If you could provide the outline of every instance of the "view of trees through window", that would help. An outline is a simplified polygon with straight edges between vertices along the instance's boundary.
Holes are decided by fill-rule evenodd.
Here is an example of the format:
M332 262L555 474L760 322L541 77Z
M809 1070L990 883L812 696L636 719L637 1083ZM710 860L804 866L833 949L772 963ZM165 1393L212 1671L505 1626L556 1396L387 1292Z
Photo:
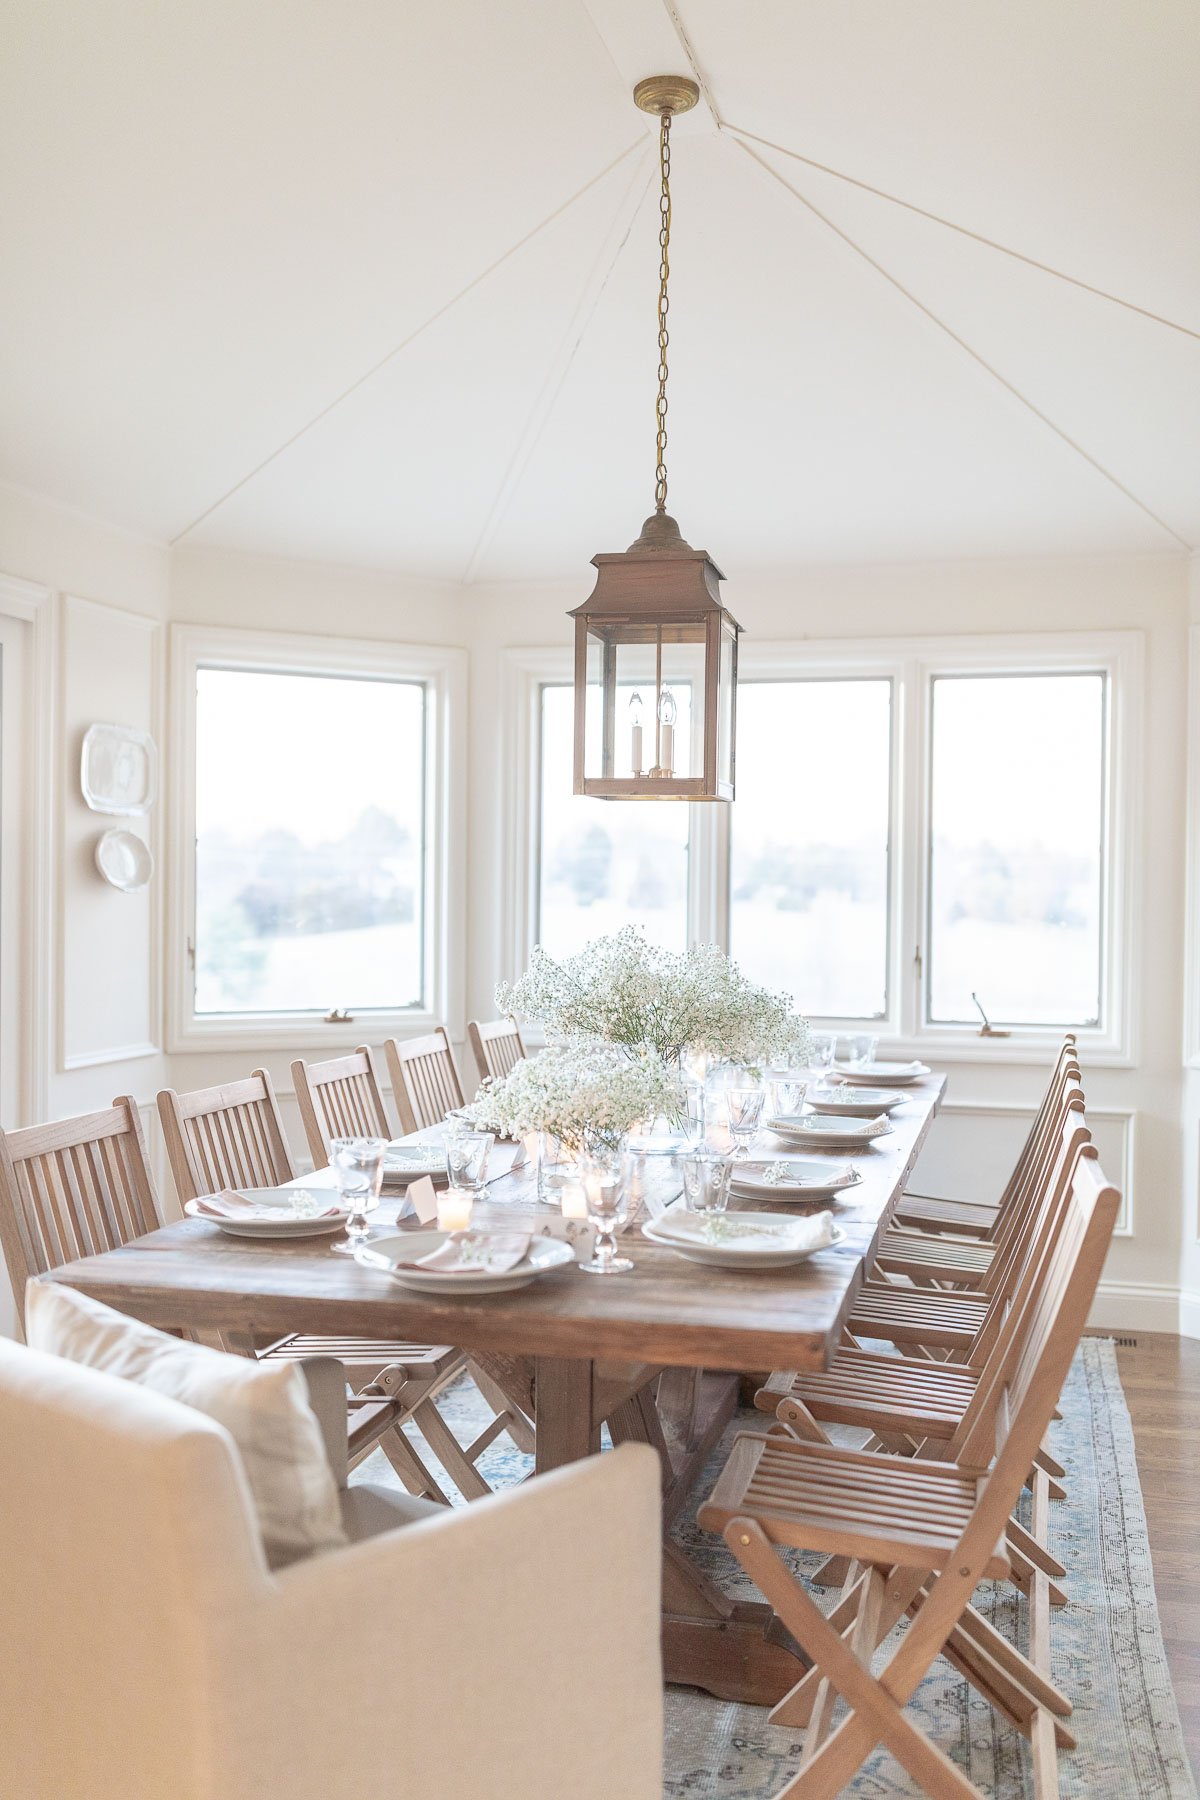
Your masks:
M423 830L425 687L420 682L201 667L196 676L195 1010L196 1014L417 1007L423 999Z
M736 796L731 812L730 951L751 979L790 991L804 1011L817 1016L870 1019L884 1015L887 1005L888 896L891 685L889 679L742 681L738 693Z
M687 895L689 840L689 806L589 799L573 795L573 690L568 684L542 687L539 900L536 939L554 957L571 954L592 939L632 923L641 925L649 939L668 948L685 949L688 935Z
M1106 677L1100 673L936 677L933 683L932 829L928 971L930 1019L936 1022L974 1021L978 1016L970 997L974 989L992 1019L1012 1024L1087 1024L1099 1022L1101 1006L1102 885L1105 790Z

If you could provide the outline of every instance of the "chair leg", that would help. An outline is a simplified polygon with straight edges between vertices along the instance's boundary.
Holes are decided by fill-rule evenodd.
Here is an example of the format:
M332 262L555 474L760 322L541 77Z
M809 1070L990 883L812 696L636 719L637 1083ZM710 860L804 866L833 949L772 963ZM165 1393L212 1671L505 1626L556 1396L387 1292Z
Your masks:
M403 1484L409 1492L419 1498L427 1498L444 1505L450 1505L448 1497L421 1460L401 1427L398 1423L379 1440L379 1445Z
M902 1705L859 1658L785 1569L760 1526L751 1519L734 1517L724 1529L726 1543L785 1624L851 1708L850 1716L836 1727L775 1800L834 1800L875 1745L882 1742L934 1800L980 1800L979 1792L943 1752L904 1715ZM911 1692L917 1684L906 1678L903 1685Z
M502 1388L482 1369L471 1360L467 1366L472 1379L480 1392L498 1415L502 1415L504 1420L503 1427L519 1450L526 1454L533 1455L535 1450L535 1431L532 1423L526 1416L507 1396Z

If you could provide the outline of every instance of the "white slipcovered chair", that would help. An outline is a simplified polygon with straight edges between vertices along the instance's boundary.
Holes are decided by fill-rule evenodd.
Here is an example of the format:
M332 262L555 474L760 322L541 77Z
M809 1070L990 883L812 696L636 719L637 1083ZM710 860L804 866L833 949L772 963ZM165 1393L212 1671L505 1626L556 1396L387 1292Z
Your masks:
M199 1412L120 1378L0 1340L0 1645L0 1792L25 1800L521 1800L658 1800L661 1794L660 1465L650 1450L626 1447L461 1509L429 1508L397 1495L411 1523L269 1571L233 1439ZM379 1529L380 1509L369 1504L346 1521L352 1537Z

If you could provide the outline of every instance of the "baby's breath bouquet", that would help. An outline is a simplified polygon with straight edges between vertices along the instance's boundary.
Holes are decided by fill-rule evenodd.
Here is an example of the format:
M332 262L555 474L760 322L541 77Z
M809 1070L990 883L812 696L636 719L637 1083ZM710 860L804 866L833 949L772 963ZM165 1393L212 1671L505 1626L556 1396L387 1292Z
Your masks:
M772 992L749 981L731 959L715 945L697 946L680 953L652 947L637 927L627 927L610 937L597 939L576 954L557 962L538 947L528 969L515 984L501 984L496 996L499 1009L542 1024L548 1032L566 1037L589 1036L632 1050L651 1048L665 1061L677 1066L684 1054L760 1068L810 1058L808 1023L794 1012L790 995Z
M659 1114L676 1115L681 1107L679 1075L650 1047L632 1054L613 1044L576 1040L567 1044L550 1046L535 1057L517 1062L507 1075L485 1083L469 1110L476 1127L516 1140L531 1132L548 1132L577 1155L615 1149L623 1135L640 1122L652 1120Z

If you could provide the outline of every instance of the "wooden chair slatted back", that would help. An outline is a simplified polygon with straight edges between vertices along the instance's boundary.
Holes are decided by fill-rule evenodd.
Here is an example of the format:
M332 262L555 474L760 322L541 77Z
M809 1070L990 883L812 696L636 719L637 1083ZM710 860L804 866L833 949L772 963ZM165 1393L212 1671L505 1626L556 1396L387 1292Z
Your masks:
M501 1078L509 1073L516 1063L525 1057L525 1049L519 1028L512 1017L487 1022L473 1021L468 1022L468 1037L481 1081Z
M1023 1265L1036 1224L1044 1190L1044 1176L1056 1159L1062 1122L1068 1110L1083 1110L1079 1065L1072 1059L1060 1059L1023 1155L1020 1183L1015 1187L1001 1231L997 1234L992 1262L980 1290L990 1295L1009 1293Z
M1039 1156L1044 1150L1048 1134L1053 1138L1057 1120L1061 1116L1062 1096L1069 1086L1080 1082L1081 1074L1072 1037L1067 1037L1061 1047L1022 1150L1006 1188L993 1236L998 1261L1021 1234L1027 1217L1031 1191L1036 1187Z
M936 1447L927 1446L923 1453L976 1466L989 1462L1004 1431L1002 1424L1007 1384L1024 1344L1032 1298L1037 1292L1067 1218L1074 1170L1083 1148L1091 1143L1080 1096L1072 1095L1059 1120L1056 1139L1040 1180L1039 1209L1029 1249L1012 1292L997 1317L986 1350L977 1361L979 1380L953 1438Z
M1009 1430L990 1470L982 1478L975 1511L945 1569L934 1580L927 1600L888 1667L888 1687L897 1699L906 1699L944 1637L949 1623L961 1614L1003 1533L1052 1418L1086 1323L1116 1222L1121 1194L1104 1178L1092 1145L1077 1146L1070 1168L1063 1226L1045 1257L1024 1311L1021 1347L1010 1381L997 1374L1006 1391Z
M181 1095L167 1088L158 1094L158 1108L177 1194L181 1203L228 1187L241 1188L276 1186L291 1179L296 1173L270 1076L260 1068L246 1080L214 1086Z
M385 1051L392 1087L403 1131L409 1133L440 1124L449 1112L464 1105L465 1097L448 1034L442 1025L432 1033L404 1041L386 1040Z
M314 1168L327 1166L333 1137L392 1137L392 1131L370 1048L362 1045L353 1054L311 1065L299 1059L291 1064L295 1092Z
M137 1107L131 1097L123 1096L109 1109L0 1134L0 1239L22 1324L24 1316L24 1290L27 1279L78 1258L114 1248L157 1228L161 1221Z
M995 1238L1004 1232L1009 1212L1023 1188L1028 1176L1028 1165L1035 1152L1040 1128L1066 1071L1066 1064L1077 1064L1077 1049L1074 1034L1068 1033L1065 1037L1050 1075L1042 1102L1035 1116L1024 1144L998 1204L997 1217L991 1236Z

